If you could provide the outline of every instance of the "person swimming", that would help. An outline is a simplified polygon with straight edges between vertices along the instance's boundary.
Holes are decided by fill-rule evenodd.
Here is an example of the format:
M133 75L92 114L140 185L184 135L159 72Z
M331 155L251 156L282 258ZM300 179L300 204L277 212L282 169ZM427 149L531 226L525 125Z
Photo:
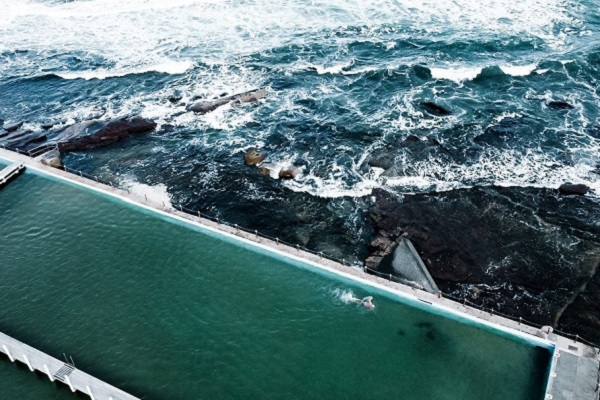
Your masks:
M372 301L374 297L370 296L366 296L368 297L363 298L361 302L363 306L367 307L365 308L374 309L375 307L375 306Z
M372 296L368 296L361 299L354 297L353 296L350 300L355 303L360 304L370 309L374 309L375 307L374 303L372 302L373 298Z

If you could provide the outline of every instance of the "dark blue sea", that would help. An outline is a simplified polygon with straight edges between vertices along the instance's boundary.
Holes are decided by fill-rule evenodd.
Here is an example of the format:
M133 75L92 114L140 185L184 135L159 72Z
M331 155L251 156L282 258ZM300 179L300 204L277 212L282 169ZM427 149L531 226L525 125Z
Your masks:
M384 189L400 204L418 204L405 214L405 226L421 251L431 235L454 237L467 230L475 232L455 243L483 243L487 248L466 249L472 258L453 255L450 244L428 259L446 292L475 298L487 292L485 300L513 313L521 306L541 322L555 322L584 289L600 262L600 135L598 82L600 78L600 4L594 0L498 0L310 1L142 0L0 1L0 117L6 125L20 122L35 137L84 121L139 116L157 121L157 129L103 148L65 154L64 164L141 194L213 216L360 265L369 253L368 245L378 229L373 224L374 190ZM187 112L185 106L200 98L208 100L265 87L268 97L252 104L226 105L204 115ZM264 151L275 166L296 165L302 173L294 181L262 176L244 164L244 155L251 147ZM565 204L556 189L566 181L590 186L589 194ZM521 264L538 272L533 283L515 278ZM482 271L456 278L462 265L471 263ZM501 215L503 223L478 223L480 215ZM426 221L435 206L436 222ZM545 281L548 267L555 273ZM518 305L504 301L516 297Z

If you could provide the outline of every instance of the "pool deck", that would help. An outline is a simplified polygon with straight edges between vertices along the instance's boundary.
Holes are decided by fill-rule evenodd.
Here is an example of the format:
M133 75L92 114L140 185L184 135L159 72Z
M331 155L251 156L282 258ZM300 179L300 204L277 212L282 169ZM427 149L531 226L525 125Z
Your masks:
M39 157L34 159L8 150L0 149L0 157L10 161L23 163L28 169L37 171L111 195L129 203L184 221L190 222L209 230L214 231L298 261L303 262L369 286L373 286L409 300L425 303L436 309L476 322L519 337L525 340L542 346L555 348L545 399L562 400L599 400L600 362L600 350L570 339L552 333L548 334L537 328L468 306L446 298L439 294L434 294L369 274L358 268L345 266L339 263L299 249L285 245L233 227L179 211L169 205L117 188L42 164Z

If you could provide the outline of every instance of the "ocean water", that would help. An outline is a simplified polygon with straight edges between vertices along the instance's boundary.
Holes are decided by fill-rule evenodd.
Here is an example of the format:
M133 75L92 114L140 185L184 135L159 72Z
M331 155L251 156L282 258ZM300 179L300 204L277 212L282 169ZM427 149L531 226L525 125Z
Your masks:
M479 326L468 325L427 311L424 305L410 306L391 295L334 278L210 234L69 184L27 173L0 191L0 305L0 330L59 358L66 352L79 368L144 399L181 399L204 398L233 399L323 399L342 398L461 399L542 399L551 351ZM36 375L0 356L0 399L75 399L65 385L52 384L41 374ZM349 298L373 295L376 308L373 312L351 302Z
M597 197L600 130L598 126L598 85L600 54L598 4L592 0L500 0L491 4L474 0L440 1L288 1L284 2L201 0L99 0L77 1L43 0L1 0L0 33L0 118L8 122L27 121L26 127L41 133L43 124L56 123L55 129L78 121L134 114L157 120L158 131L104 149L71 154L64 160L69 166L174 202L338 257L360 261L366 254L366 244L372 233L366 217L372 188L383 187L395 193L424 193L490 185L553 188L566 181L588 184ZM267 100L241 107L226 106L204 116L181 112L194 95L211 98L261 87L270 88ZM280 164L293 163L302 169L300 179L284 182L261 176L242 164L242 155L252 146L269 152L269 161ZM447 117L433 114L421 105L431 101L451 111ZM547 106L550 101L566 101L574 108L560 111ZM419 138L425 148L415 152L404 140ZM176 105L168 100L171 96L183 97Z

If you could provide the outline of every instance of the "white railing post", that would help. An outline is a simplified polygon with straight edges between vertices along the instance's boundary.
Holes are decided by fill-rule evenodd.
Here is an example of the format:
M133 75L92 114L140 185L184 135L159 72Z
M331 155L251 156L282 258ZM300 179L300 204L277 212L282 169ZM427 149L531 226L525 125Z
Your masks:
M54 382L54 379L52 375L49 370L48 366L45 363L43 366L45 371L47 374L51 382Z
M29 360L25 354L23 354L23 357L26 364L29 368L31 372L32 371L33 372L34 370Z
M5 352L9 358L11 362L14 362L15 360L11 353L10 352L7 346L5 345L3 345L3 348Z
M95 398L92 392L90 387L86 385L86 387L87 391L90 396L92 400L95 400Z
M69 386L73 393L74 392L77 390L73 387L73 386L68 376L69 375L65 375L65 380Z

